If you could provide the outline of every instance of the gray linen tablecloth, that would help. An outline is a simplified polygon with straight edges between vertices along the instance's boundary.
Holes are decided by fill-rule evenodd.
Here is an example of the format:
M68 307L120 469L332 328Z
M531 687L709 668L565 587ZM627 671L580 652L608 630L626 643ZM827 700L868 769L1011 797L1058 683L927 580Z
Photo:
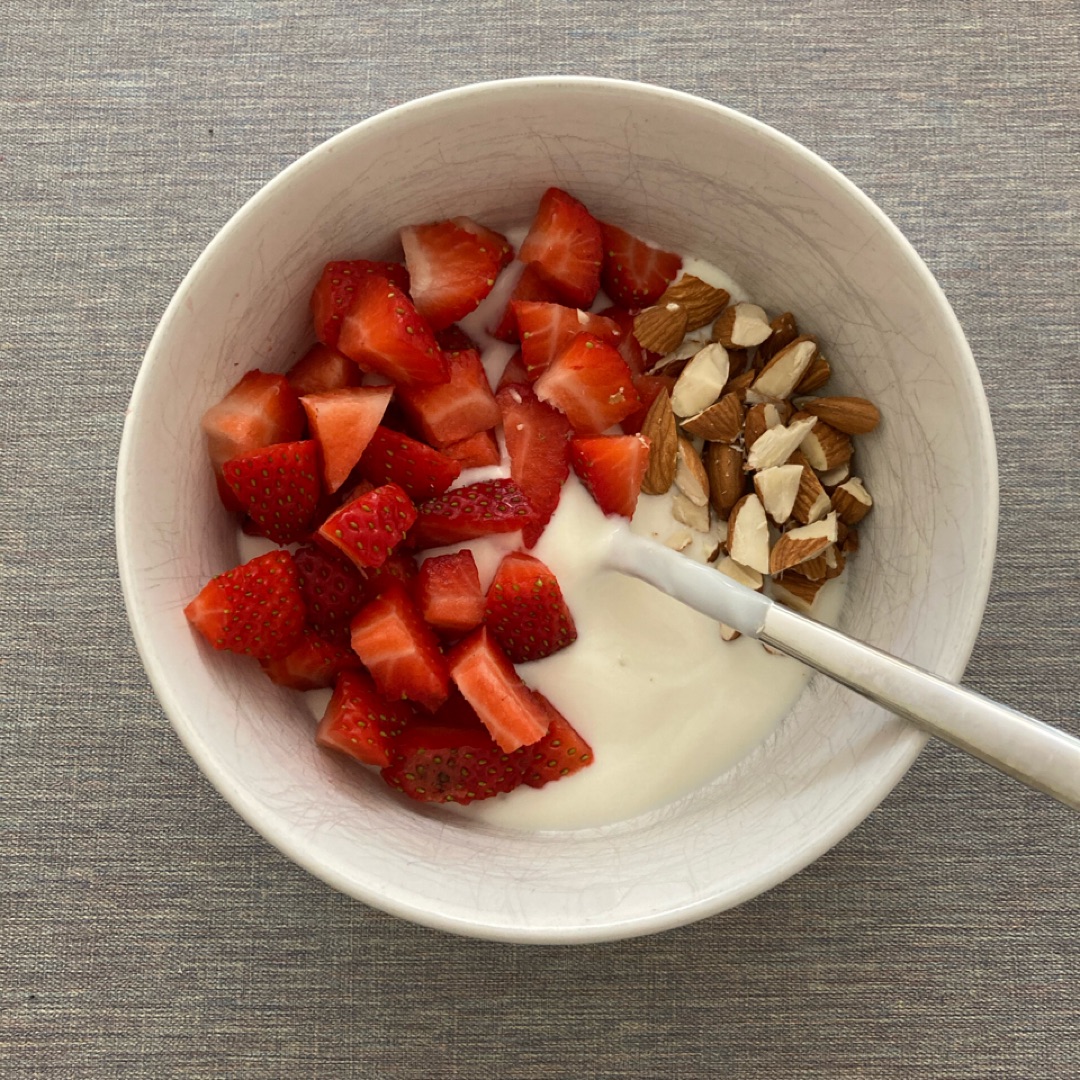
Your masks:
M126 629L113 554L112 481L124 410L143 350L180 278L229 215L290 160L353 122L418 95L484 78L543 73L601 74L663 83L738 107L792 135L846 172L898 222L939 278L971 340L990 400L1000 451L1002 514L997 574L967 682L984 693L1077 730L1080 581L1080 224L1080 8L1075 1L880 4L877 0L539 2L535 0L307 0L45 0L37 5L0 0L0 684L4 721L0 758L0 1073L6 1077L828 1077L1080 1077L1080 818L943 747L931 746L885 805L836 849L793 880L740 909L655 938L591 947L516 947L456 939L403 923L335 893L280 856L239 820L188 760L150 691Z

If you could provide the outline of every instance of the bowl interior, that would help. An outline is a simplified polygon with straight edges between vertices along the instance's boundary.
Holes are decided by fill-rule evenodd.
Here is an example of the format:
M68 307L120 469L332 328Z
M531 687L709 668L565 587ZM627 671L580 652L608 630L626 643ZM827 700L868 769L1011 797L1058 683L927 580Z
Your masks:
M861 447L859 466L877 503L851 571L844 630L954 679L963 671L985 602L996 526L996 472L985 400L961 330L925 267L886 219L842 177L797 144L743 116L688 96L634 84L580 78L486 84L425 99L367 121L321 146L266 186L219 234L185 280L158 329L140 373L127 421L118 479L117 524L122 579L135 637L156 691L181 736L204 771L249 822L292 857L339 889L405 917L464 933L518 940L600 939L657 930L742 902L799 869L854 827L898 780L923 743L920 734L823 679L815 679L773 737L735 770L676 804L621 825L575 833L511 833L401 805L379 780L315 750L311 719L293 694L274 687L250 664L204 649L186 626L181 608L205 580L237 562L236 532L216 502L199 430L199 415L251 367L283 371L309 343L308 296L327 258L389 255L399 225L464 213L497 227L527 221L543 189L553 183L575 192L593 211L674 249L706 257L728 271L769 311L789 309L824 343L838 373L829 390L864 394L879 404L886 421Z

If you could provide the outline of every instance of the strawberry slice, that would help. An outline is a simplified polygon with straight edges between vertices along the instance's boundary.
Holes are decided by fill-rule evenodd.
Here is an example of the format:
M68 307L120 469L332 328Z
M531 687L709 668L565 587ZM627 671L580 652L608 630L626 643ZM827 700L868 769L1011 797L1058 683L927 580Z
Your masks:
M318 448L313 439L295 442L276 444L239 456L225 463L222 474L237 502L257 528L260 534L279 544L288 544L300 540L309 530L321 493L318 471Z
M390 386L372 387L347 387L304 396L301 401L322 454L324 483L329 492L337 491L346 480L363 453L383 417L393 392Z
M453 649L449 655L450 674L464 697L472 706L500 748L509 754L523 745L531 745L544 736L550 724L550 716L537 702L487 628L481 627Z
M570 441L570 460L576 473L604 513L632 518L648 464L650 440L642 435L609 435L576 438Z
M599 290L603 250L603 243L600 225L589 213L583 204L562 190L552 187L544 193L529 232L519 251L519 259L525 263L537 263L547 279L566 302L580 308L589 308Z
M392 741L390 749L393 764L382 770L383 778L392 788L417 801L464 805L512 790L521 784L521 764L498 747L485 730L434 724L412 726Z
M263 669L270 679L277 684L296 690L305 691L333 686L338 675L344 671L360 669L360 660L351 649L324 639L311 631L307 631L293 650L281 658L261 661Z
M334 550L328 550L318 545L307 545L296 550L295 562L309 625L315 634L337 645L346 645L349 641L349 623L368 597L364 576L352 563Z
M578 333L587 332L614 346L620 346L623 334L615 321L602 316L552 303L517 301L512 305L521 333L522 357L529 382L535 381L566 348Z
M384 427L377 427L359 461L359 472L366 479L377 486L389 483L397 484L415 501L422 501L445 492L461 472L460 464L423 443Z
M652 246L616 226L600 222L603 241L603 262L601 279L604 291L617 304L629 309L640 309L654 304L681 269L682 261L680 256Z
M496 393L502 391L506 386L527 383L528 379L521 349L518 349L507 361L496 388Z
M416 510L405 492L395 484L387 484L356 498L332 514L319 528L317 535L340 550L356 565L361 568L381 566L400 542L416 519Z
M380 596L395 584L401 584L409 590L418 573L417 561L409 554L399 551L394 551L381 566L364 570L365 579L364 586L365 599L370 600Z
M498 568L487 593L484 619L493 638L513 663L521 663L542 659L572 644L577 639L577 631L555 575L543 562L533 556L518 551L504 557Z
M402 386L445 383L449 378L449 368L428 325L402 290L378 275L371 275L357 290L350 311L343 318L338 348L365 370L379 374Z
M514 258L515 254L514 249L505 236L478 223L470 218L462 216L451 219L453 223L478 237L484 243L487 248L495 253L500 269L508 265Z
M201 420L201 426L207 438L207 449L218 483L219 492L225 506L232 511L240 508L224 480L222 469L226 462L242 455L272 444L297 441L303 437L305 424L304 414L295 392L283 376L252 370L243 376L222 400L205 412Z
M532 263L525 266L518 280L515 284L506 307L499 321L489 332L492 336L501 341L511 343L520 341L520 334L516 316L513 307L514 301L523 302L558 302L559 296L545 277L537 264Z
M317 745L343 753L366 765L381 767L391 764L391 744L416 720L415 714L406 702L389 702L379 695L370 678L361 671L346 671L338 676L333 693L315 735Z
M523 783L536 788L574 773L592 764L594 759L592 749L588 743L544 696L533 690L533 696L548 713L550 718L550 725L546 734L535 744L523 747L515 753L522 771Z
M528 499L513 480L499 479L462 486L424 503L418 509L418 518L410 538L418 548L448 545L488 535L513 532L527 527L536 519Z
M661 354L649 352L642 347L633 333L634 313L615 305L602 310L599 314L615 323L619 328L621 336L618 346L619 352L635 376L642 374L649 369L661 358Z
M537 397L564 412L575 431L580 434L600 433L632 413L639 407L640 400L629 369L615 348L593 335L580 333L533 385Z
M620 422L625 434L635 434L640 432L650 408L663 389L670 394L673 390L676 380L672 375L646 375L634 375L633 382L640 399L639 407Z
M502 413L507 451L510 458L511 476L525 494L534 511L534 520L524 528L523 538L526 548L534 546L558 505L563 484L569 474L567 442L571 431L567 418L554 408L538 400L530 387L519 385L508 387L500 391L497 399Z
M440 448L493 427L499 422L500 414L478 351L472 348L444 353L449 371L449 381L437 386L402 387L399 391L398 398L406 414L416 429L433 447Z
M495 436L489 431L483 431L469 437L447 445L442 448L441 453L459 463L462 469L478 468L498 465L502 460Z
M434 628L453 633L462 634L474 629L484 621L485 601L474 556L470 550L466 549L459 552L425 559L419 570L414 593L418 607L425 621Z
M392 700L407 698L434 712L446 699L449 692L448 668L433 631L424 622L402 584L394 584L379 597L368 604L353 618L350 629L352 647L371 674L380 693Z
M212 579L184 609L185 616L215 649L252 655L258 659L270 659L285 655L295 647L303 632L305 613L295 564L289 551L275 550L232 569Z
M436 340L441 350L446 354L469 350L480 351L480 347L461 326L455 324L436 332Z
M504 238L485 229L482 235L453 221L442 221L427 224L410 226L400 229L400 238L411 280L411 293L417 310L434 330L441 330L473 311L489 293L501 268L504 255L509 246Z
M317 343L289 369L286 379L298 395L312 394L360 385L364 376L355 363L332 347Z
M405 267L396 263L361 260L327 262L312 295L311 302L316 338L322 343L332 347L337 346L343 321L354 305L358 291L371 276L378 276L392 283L403 292L408 292L410 285L408 273Z

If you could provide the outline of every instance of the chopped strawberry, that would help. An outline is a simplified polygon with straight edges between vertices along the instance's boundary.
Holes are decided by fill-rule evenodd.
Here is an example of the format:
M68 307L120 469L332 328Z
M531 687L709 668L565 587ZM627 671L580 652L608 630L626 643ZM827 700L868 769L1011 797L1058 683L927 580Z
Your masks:
M260 534L279 544L288 544L300 540L309 530L321 493L318 471L318 448L313 439L272 445L239 456L225 463L223 469L224 479L241 507L255 525Z
M495 438L491 431L483 431L469 437L447 445L442 448L441 453L458 462L463 470L498 465L501 460L500 452Z
M418 508L418 518L410 538L416 547L421 548L449 545L488 535L512 532L528 527L535 519L532 507L518 485L511 480L501 479L465 485L426 502Z
M511 476L525 494L534 511L534 520L524 528L523 541L528 548L534 546L558 505L563 484L569 474L567 447L571 430L569 422L563 414L538 399L530 387L519 385L508 387L500 391L497 399L502 412L507 451L510 458Z
M485 601L474 556L467 548L456 553L428 558L421 565L416 582L415 595L418 606L425 621L434 628L453 633L462 634L474 629L484 621Z
M618 514L630 519L634 512L649 459L650 439L641 435L602 435L572 439L570 443L570 459L575 471L598 505L605 514Z
M390 766L382 770L383 777L392 788L413 799L424 802L467 804L509 791L521 784L521 763L501 750L484 730L432 724L411 726L394 740L390 749L393 760Z
M349 644L349 623L368 597L364 576L360 570L336 551L312 544L299 548L294 556L309 626L319 636L337 645Z
M352 647L371 674L381 694L392 700L407 698L434 712L446 699L449 692L448 668L432 629L426 625L402 584L395 584L360 610L351 622L351 639Z
M649 245L619 227L601 222L600 226L603 239L603 263L601 280L604 290L613 302L629 309L640 309L654 304L669 284L677 275L682 265L682 257Z
M449 368L429 326L403 291L383 278L373 274L357 290L351 310L343 319L338 348L365 370L383 375L401 386L445 383L449 378Z
M312 631L307 631L294 649L282 657L262 662L263 670L273 682L286 687L302 691L331 687L340 672L359 669L360 660L351 649L323 639Z
M327 262L310 299L316 337L321 343L333 347L337 345L343 321L352 309L358 290L372 275L377 275L393 284L407 294L410 286L408 272L402 264L362 260Z
M435 336L440 349L445 353L451 353L469 350L481 351L479 345L468 335L464 329L456 324L454 324L437 332Z
M355 363L332 347L317 343L289 369L285 377L298 395L312 394L361 385L363 374Z
M670 394L673 390L676 380L672 375L645 375L634 375L633 381L640 400L639 407L620 422L625 434L635 434L640 432L650 408L663 389Z
M446 700L433 715L431 719L432 723L439 726L466 728L482 732L486 737L487 731L473 707L468 703L455 685L451 685L450 694Z
M380 596L395 584L401 584L409 590L418 573L418 566L416 560L406 552L394 551L381 566L365 569L364 593L367 601Z
M379 425L393 393L391 386L349 387L304 396L301 400L312 430L322 452L324 482L329 493L338 490L354 468Z
M642 347L633 332L634 314L618 306L610 306L598 314L611 320L619 327L621 338L618 344L619 352L635 376L642 374L653 366L660 359L661 354L649 352Z
M416 429L433 447L440 448L493 427L499 422L500 416L479 352L471 348L445 353L450 375L449 381L437 386L402 387L397 394L403 409Z
M315 741L324 748L339 751L367 765L382 767L391 764L391 745L417 718L406 702L389 702L380 695L369 677L361 671L346 671L338 676L334 691L316 731Z
M530 264L525 266L511 293L508 303L498 323L489 331L494 338L506 342L516 342L520 340L517 320L513 306L514 301L523 302L558 302L559 297L555 290L545 277L537 264Z
M590 334L580 333L533 385L537 397L564 412L575 431L580 434L600 433L632 413L638 408L640 401L629 369L615 348Z
M557 580L549 568L537 558L521 552L514 552L504 557L487 592L485 608L485 620L492 636L513 663L520 663L542 659L572 644L577 639L577 631Z
M361 475L374 484L396 483L416 502L428 499L447 490L461 472L460 464L421 442L383 427L378 427L361 457L358 468Z
M594 759L591 747L588 743L544 696L533 690L533 696L550 715L550 725L546 734L535 744L523 747L515 753L523 773L523 783L536 788L574 773L592 764Z
M496 255L500 269L508 265L514 258L514 249L505 236L480 224L469 218L463 216L452 219L453 223L478 237Z
M567 347L578 333L587 332L614 346L621 345L622 333L617 323L610 319L553 303L515 301L513 307L521 334L522 356L529 381L535 381Z
M401 228L400 237L411 281L411 293L417 309L434 330L441 330L473 311L489 293L501 268L506 242L501 236L494 245L489 237L498 236L484 229L485 235L481 235L450 220Z
M397 484L387 484L358 497L335 512L319 528L318 535L344 553L353 563L362 568L377 567L383 564L416 520L416 510L406 493Z
M288 551L275 550L232 569L212 579L184 609L186 618L217 649L252 655L258 659L268 659L285 655L295 647L303 632L305 613L294 559Z
M525 263L537 263L549 281L566 302L581 308L589 308L599 288L603 253L603 244L600 226L581 202L554 186L543 195L528 234L519 251L519 259Z
M227 461L271 444L297 441L303 437L305 425L304 413L296 394L284 376L253 370L242 377L223 399L204 413L200 423L207 438L208 453L216 476L222 500L228 509L234 510L240 508L223 478L222 468Z
M528 379L524 364L522 351L518 348L506 363L496 388L496 393L502 391L506 386L527 383Z
M550 716L537 702L487 628L481 627L453 649L449 655L450 674L466 700L470 703L501 749L510 754L521 746L536 743L548 731Z

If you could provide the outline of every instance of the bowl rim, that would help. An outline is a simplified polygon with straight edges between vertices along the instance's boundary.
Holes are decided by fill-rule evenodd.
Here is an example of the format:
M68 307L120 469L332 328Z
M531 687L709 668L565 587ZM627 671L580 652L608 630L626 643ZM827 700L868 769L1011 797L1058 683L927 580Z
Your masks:
M736 109L687 92L641 81L573 75L548 75L474 82L420 97L371 115L318 144L268 180L225 222L186 273L156 327L140 365L127 409L117 464L114 515L118 569L129 626L146 674L167 718L202 773L231 806L255 830L291 860L332 887L371 906L419 924L463 936L518 943L557 944L615 940L663 931L713 915L768 891L819 858L862 823L903 778L929 737L912 727L905 750L890 768L880 773L832 824L749 886L662 911L608 922L512 927L446 914L429 906L386 895L376 884L366 888L314 857L291 830L266 819L262 806L234 783L205 746L173 695L169 672L151 648L149 624L137 602L127 524L134 450L134 416L151 377L154 358L201 270L229 241L238 224L259 211L263 202L311 163L359 134L445 102L509 88L558 87L568 90L607 87L657 97L682 107L713 113L796 155L833 180L871 216L913 268L955 334L959 370L974 390L974 420L983 451L982 494L987 526L981 549L971 563L973 599L953 639L954 647L937 669L945 677L959 682L974 647L990 590L999 521L998 463L989 406L975 360L959 322L942 289L919 254L887 214L846 175L793 138Z

